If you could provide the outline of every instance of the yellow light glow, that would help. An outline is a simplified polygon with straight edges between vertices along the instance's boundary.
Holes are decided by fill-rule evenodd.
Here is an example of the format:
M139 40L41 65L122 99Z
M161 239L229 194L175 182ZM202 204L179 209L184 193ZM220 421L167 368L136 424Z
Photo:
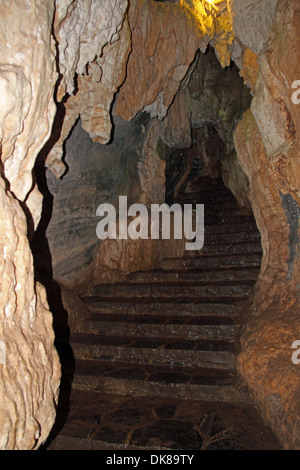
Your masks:
M224 0L204 0L207 2L215 6L216 5L220 3L224 2Z
M209 3L209 5L217 10L217 5L224 2L224 0L205 0L205 2Z
M219 0L205 0L206 2L210 4L210 5L216 9L218 8L214 5L219 2L217 1ZM224 0L220 0L222 1Z
M190 11L194 16L197 20L202 30L206 29L210 30L213 26L213 22L217 15L218 15L219 9L217 5L226 3L227 5L227 0L180 0L180 5L184 7Z

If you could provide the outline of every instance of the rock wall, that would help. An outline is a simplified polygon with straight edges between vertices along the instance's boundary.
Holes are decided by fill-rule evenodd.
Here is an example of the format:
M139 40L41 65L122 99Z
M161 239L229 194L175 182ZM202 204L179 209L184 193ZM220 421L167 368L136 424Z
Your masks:
M128 200L128 206L138 201L142 193L148 192L139 176L138 164L143 166L144 147L149 136L150 124L149 116L145 113L130 122L125 121L120 118L114 118L114 140L108 145L103 145L92 141L88 133L82 129L82 120L78 121L66 144L66 156L63 162L68 166L68 171L62 180L57 180L51 171L47 170L48 187L53 196L52 216L47 229L47 237L52 257L53 276L56 281L68 288L82 288L86 285L97 281L98 277L95 273L98 254L102 241L97 238L96 231L97 222L96 211L99 204L110 203L114 205L118 212L118 195L127 196Z
M259 58L259 73L251 109L244 116L235 133L235 143L239 162L249 181L249 197L262 236L263 256L262 270L251 300L244 310L245 322L241 340L242 351L239 357L239 370L245 379L256 402L287 449L300 448L299 426L300 422L299 407L300 381L299 366L292 363L292 343L300 337L299 304L299 218L300 214L299 201L299 128L300 108L292 102L292 84L297 76L297 65L299 61L298 33L300 24L300 6L298 2L279 0L268 48L261 51Z
M32 256L27 235L28 229L25 212L31 211L33 223L37 224L41 213L42 199L37 190L30 192L33 188L32 170L37 153L49 137L55 112L55 106L52 96L56 80L54 46L51 36L51 28L54 11L53 1L31 2L25 1L0 3L0 55L1 59L0 70L1 103L0 111L1 167L0 191L1 221L0 250L2 254L1 267L0 300L1 309L0 334L0 450L31 449L38 447L47 437L54 422L60 377L60 366L54 345L54 335L52 327L52 317L48 307L45 290L41 285L35 282ZM23 27L30 24L30 29Z

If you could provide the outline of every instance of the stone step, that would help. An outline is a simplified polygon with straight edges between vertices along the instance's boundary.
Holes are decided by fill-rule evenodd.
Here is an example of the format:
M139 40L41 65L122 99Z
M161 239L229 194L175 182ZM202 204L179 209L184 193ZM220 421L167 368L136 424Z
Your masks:
M209 212L206 216L204 210L204 225L205 227L209 226L214 225L243 224L247 223L250 224L253 222L253 216L241 215L235 214L237 215L231 215L231 213L226 214L228 213L218 215L217 213L210 214Z
M198 201L213 200L213 201L218 199L219 198L225 198L223 199L234 201L237 205L237 202L233 195L228 189L224 188L218 188L217 190L215 189L205 190L205 189L198 191L190 191L183 193L181 193L179 198L181 203L185 203L183 202L192 199L194 199Z
M228 233L209 233L209 236L206 236L204 242L204 247L212 245L234 244L239 243L245 243L260 242L261 238L259 231L248 232Z
M232 350L232 346L229 342L213 341L204 344L196 341L173 341L165 342L160 338L155 340L147 338L139 338L136 342L125 341L120 338L107 338L97 335L77 334L71 337L71 345L76 360L80 359L97 360L135 364L154 365L176 367L201 367L218 369L222 368L231 370L235 368L236 360L235 355L229 350L224 351L224 347Z
M96 297L86 297L84 301L91 314L96 320L117 321L121 321L145 323L155 323L162 324L166 323L209 324L232 324L236 316L236 310L235 305L228 303L201 303L197 302L193 303L159 302L138 302L105 301L100 300Z
M200 335L186 338L182 338L177 336L161 336L148 335L142 336L122 335L104 335L84 332L82 333L76 333L72 334L70 339L71 343L79 343L84 345L88 348L92 346L110 347L140 349L157 349L191 351L232 351L233 337L228 338L220 336L215 337L212 335ZM174 329L182 327L177 326L173 326ZM169 333L167 329L165 333Z
M261 254L262 250L261 243L259 242L232 243L218 244L205 244L201 250L196 250L186 251L185 256L196 256L202 253L205 254L218 254L216 253L225 254L253 254L257 253Z
M121 362L113 363L105 361L85 360L77 360L75 375L83 377L106 377L116 379L127 379L145 382L168 384L197 385L231 385L236 382L237 376L235 370L203 368L199 367L194 368L190 367L167 367L151 365L130 364Z
M221 301L233 302L246 299L252 287L253 283L244 281L243 283L237 283L227 285L217 284L208 285L206 284L190 285L186 283L180 284L176 283L170 284L162 284L152 283L140 284L124 283L109 285L98 285L92 288L89 292L91 296L97 296L100 300L111 299L115 300L122 299L128 300L135 299L145 301L176 300L177 302L186 301L199 301L199 298L206 301L216 302Z
M117 379L105 376L75 375L73 385L76 389L84 391L95 391L102 393L112 394L117 392L120 396L140 397L155 398L159 397L177 399L213 402L238 403L245 402L246 398L243 394L238 392L235 386L229 385L199 385L191 384L187 385L179 383L170 383L166 384L148 381L146 382L135 380L125 379Z
M223 195L217 195L219 196L209 198L199 197L194 197L186 198L179 203L184 207L184 205L192 205L194 209L197 204L204 204L204 213L211 211L217 212L224 211L228 214L234 214L237 210L240 214L251 215L251 214L244 211L240 209L238 205L234 199L228 198Z
M254 218L240 210L231 192L219 181L203 178L188 186L188 191L179 197L186 204L204 203L204 247L199 251L186 251L183 258L171 258L163 260L161 270L131 272L125 282L93 286L81 297L90 313L81 326L81 332L72 333L67 344L57 344L64 373L60 391L69 407L69 411L54 442L53 449L81 450L162 450L216 448L226 439L225 448L242 448L249 437L250 423L255 410L249 409L249 397L239 384L236 363L236 354L239 347L237 336L239 327L238 308L247 298L259 275L262 255L261 240ZM258 449L264 435L253 423L252 439ZM230 432L234 428L234 442ZM268 437L264 445L269 448ZM261 430L263 425L258 421Z
M204 270L178 271L168 270L142 271L131 273L128 277L128 281L135 283L143 283L147 282L156 283L189 283L189 285L196 283L200 284L203 283L212 283L216 284L221 283L227 284L248 281L254 283L257 279L260 269L259 267L255 266L246 269L242 268L215 270Z
M162 269L172 270L199 269L210 269L214 268L219 269L238 267L244 267L245 269L249 267L260 267L261 263L261 253L255 253L239 255L235 254L219 254L217 253L208 255L204 254L200 256L192 256L184 258L165 258L161 264Z
M147 338L145 337L161 338L202 341L206 340L208 341L212 340L233 341L236 330L235 325L193 325L171 324L143 324L123 322L118 321L114 322L101 320L87 320L84 326L86 332L96 334L108 336L120 336L124 338L131 338L138 337Z
M239 233L258 233L257 227L255 221L249 222L248 222L242 221L244 222L237 223L217 224L205 225L205 235L212 234L218 236L221 234L234 234L234 236Z

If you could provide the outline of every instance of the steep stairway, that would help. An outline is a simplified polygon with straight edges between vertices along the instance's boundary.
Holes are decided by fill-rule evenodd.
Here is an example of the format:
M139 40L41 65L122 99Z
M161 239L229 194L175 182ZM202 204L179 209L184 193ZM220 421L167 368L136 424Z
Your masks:
M73 334L70 339L73 357L61 353L65 374L63 379L58 420L49 442L49 449L273 449L279 448L277 441L248 402L247 394L239 384L236 369L236 356L239 347L237 306L246 300L258 276L261 260L260 236L253 217L242 213L233 197L220 181L197 181L197 187L190 186L180 197L180 203L205 203L205 244L201 252L187 252L183 258L164 259L160 270L131 273L125 283L95 286L83 299L91 314L82 333Z

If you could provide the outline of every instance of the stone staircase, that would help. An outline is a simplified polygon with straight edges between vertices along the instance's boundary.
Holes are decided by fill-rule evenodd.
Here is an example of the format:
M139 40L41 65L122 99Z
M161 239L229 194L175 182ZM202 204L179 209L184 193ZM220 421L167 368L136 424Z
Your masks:
M222 184L209 181L209 191L196 192L192 189L181 196L181 202L205 202L205 244L201 252L187 252L183 258L165 259L160 270L131 273L125 283L95 286L82 300L91 312L83 332L71 335L72 356L61 353L64 371L58 420L50 439L48 449L262 449L279 448L275 438L248 402L247 394L239 384L236 369L236 356L239 347L237 307L247 299L259 273L261 258L260 236L252 217L241 213L232 195Z

